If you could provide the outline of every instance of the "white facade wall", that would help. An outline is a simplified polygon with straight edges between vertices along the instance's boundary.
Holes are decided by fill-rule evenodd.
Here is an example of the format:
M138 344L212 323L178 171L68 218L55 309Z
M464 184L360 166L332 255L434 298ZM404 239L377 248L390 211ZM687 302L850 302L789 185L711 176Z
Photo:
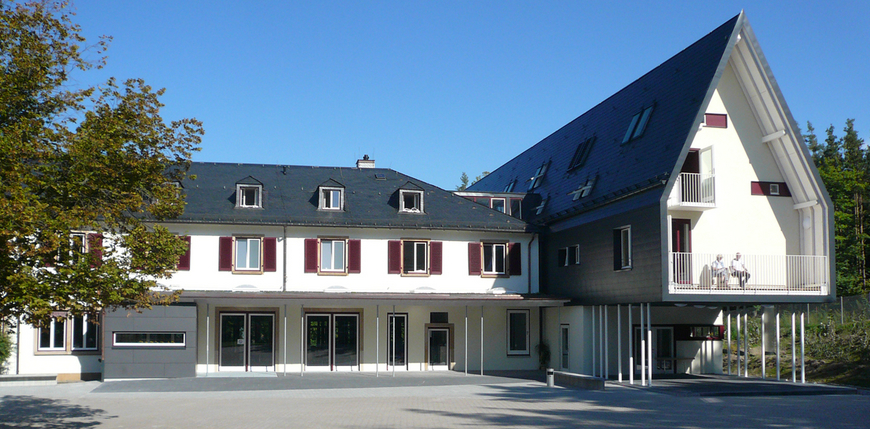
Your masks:
M18 350L12 353L20 357L17 370L19 374L69 374L102 373L102 365L99 352L79 352L72 354L65 352L37 352L38 330L30 325L22 325L16 329L20 329L20 341L17 346ZM8 369L8 373L12 374L16 372L13 359L12 366Z
M732 68L728 66L705 113L724 113L728 115L728 128L701 127L691 145L693 149L704 149L712 147L715 178L715 190L716 208L700 211L669 209L672 218L692 219L692 253L731 254L738 252L759 255L800 255L800 215L794 208L793 198L751 195L751 181L781 182L785 181L767 144L762 142L762 134L757 121Z

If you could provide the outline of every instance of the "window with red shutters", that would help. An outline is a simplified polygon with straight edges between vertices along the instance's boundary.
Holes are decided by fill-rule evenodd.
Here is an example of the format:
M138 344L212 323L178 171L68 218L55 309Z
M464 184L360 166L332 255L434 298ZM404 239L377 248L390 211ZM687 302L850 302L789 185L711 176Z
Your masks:
M232 271L233 245L233 237L219 237L219 271Z
M434 241L429 242L430 252L430 274L434 275L438 275L442 274L442 242Z
M319 260L318 253L318 239L305 239L304 244L305 255L304 260L304 273L317 273Z
M392 240L388 242L388 274L401 274L402 268L402 250L401 241L396 240Z
M480 275L482 271L481 270L481 243L477 242L468 243L468 265L469 275Z
M348 242L348 273L361 273L361 240L357 239L349 239Z
M522 268L521 247L520 243L509 243L508 258L509 256L508 271L508 275L522 275Z
M276 237L265 237L263 240L263 272L277 272L277 241Z
M176 270L181 271L185 271L190 270L191 246L191 236L182 236L181 239L185 241L187 245L187 249L185 253L179 257L179 260L176 267Z

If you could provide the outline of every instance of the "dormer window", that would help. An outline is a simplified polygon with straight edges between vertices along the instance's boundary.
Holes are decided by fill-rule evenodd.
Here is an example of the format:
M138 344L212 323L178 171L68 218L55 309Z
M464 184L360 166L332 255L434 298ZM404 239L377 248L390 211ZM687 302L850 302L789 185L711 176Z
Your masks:
M415 213L423 213L423 192L414 190L400 190L400 212Z
M320 210L334 210L338 211L343 209L343 189L339 188L332 188L322 187L320 190Z
M262 186L258 185L248 185L238 184L236 188L237 202L237 207L244 208L262 208Z
M530 182L529 186L528 191L531 191L539 187L547 170L549 162L544 162L536 171L534 175L530 178Z
M595 139L593 136L581 142L576 149L569 167L569 170L572 170L581 167L585 162L590 152Z
M622 142L623 144L638 138L642 136L648 123L653 106L649 106L639 113L638 113L633 117Z

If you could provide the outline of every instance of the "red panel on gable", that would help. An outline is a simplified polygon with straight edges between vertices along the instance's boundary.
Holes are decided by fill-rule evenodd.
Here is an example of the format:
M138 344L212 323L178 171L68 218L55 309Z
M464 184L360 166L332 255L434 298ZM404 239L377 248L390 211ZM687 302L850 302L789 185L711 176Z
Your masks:
M727 114L711 114L707 113L709 114L705 114L705 118L706 126L709 127L723 128L727 128Z

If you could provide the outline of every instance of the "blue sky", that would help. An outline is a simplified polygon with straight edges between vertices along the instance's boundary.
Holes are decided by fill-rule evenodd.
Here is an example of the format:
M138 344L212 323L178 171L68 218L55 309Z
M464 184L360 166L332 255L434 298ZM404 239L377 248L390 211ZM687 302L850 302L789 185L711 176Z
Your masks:
M306 1L134 1L74 0L75 19L91 42L103 34L114 36L106 68L75 77L80 85L96 84L111 76L121 79L140 77L154 87L166 87L164 119L194 117L204 122L206 134L195 161L337 166L351 166L366 153L381 167L391 168L447 189L454 189L463 170L472 178L507 161L700 38L744 9L796 121L803 127L809 119L820 136L831 123L841 136L846 118L855 118L860 137L870 138L870 1L714 2L686 1Z

